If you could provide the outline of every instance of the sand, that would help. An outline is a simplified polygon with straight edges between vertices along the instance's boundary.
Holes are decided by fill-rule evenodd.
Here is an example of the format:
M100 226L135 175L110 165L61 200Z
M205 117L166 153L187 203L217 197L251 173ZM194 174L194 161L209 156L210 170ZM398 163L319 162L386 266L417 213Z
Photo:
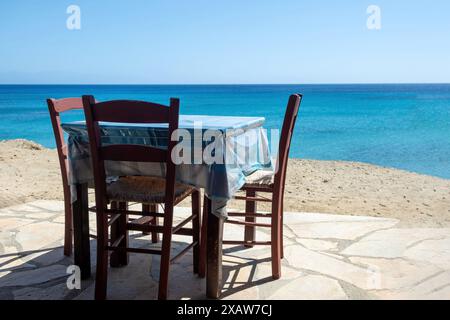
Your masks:
M390 168L354 162L307 160L291 159L289 163L285 199L285 210L353 215L363 215L396 218L401 221L400 226L437 227L450 226L450 180L433 177ZM0 208L39 199L50 199L63 200L58 156L55 150L47 149L33 142L22 140L0 141ZM242 207L233 201L231 207ZM263 211L268 206L260 205Z

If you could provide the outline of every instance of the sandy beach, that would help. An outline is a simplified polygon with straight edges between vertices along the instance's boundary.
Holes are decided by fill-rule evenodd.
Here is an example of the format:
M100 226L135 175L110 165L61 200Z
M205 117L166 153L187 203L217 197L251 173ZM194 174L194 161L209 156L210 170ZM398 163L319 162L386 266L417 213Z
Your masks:
M353 162L307 160L291 159L289 163L285 200L285 211L318 212L351 215L363 215L396 218L401 221L400 226L441 227L450 227L450 180L423 175L400 170ZM24 140L0 141L0 208L40 199L62 200L62 191L59 165L56 150L48 149L36 143ZM236 202L232 202L231 207L241 207Z

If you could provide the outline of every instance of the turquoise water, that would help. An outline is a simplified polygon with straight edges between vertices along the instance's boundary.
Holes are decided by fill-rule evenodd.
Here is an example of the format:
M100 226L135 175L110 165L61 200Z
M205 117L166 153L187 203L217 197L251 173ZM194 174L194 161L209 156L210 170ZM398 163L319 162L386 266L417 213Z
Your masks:
M265 116L267 128L277 128L281 126L288 95L292 93L303 93L304 97L294 135L290 156L299 158L360 161L443 177L450 178L450 85L443 84L425 85L226 85L190 86L186 85L168 86L71 86L0 86L0 140L19 138L34 140L48 147L55 147L45 99L49 97L60 98L92 94L99 100L124 98L147 100L164 103L172 96L181 98L181 112L187 114ZM81 112L73 112L63 120L81 120L83 116Z

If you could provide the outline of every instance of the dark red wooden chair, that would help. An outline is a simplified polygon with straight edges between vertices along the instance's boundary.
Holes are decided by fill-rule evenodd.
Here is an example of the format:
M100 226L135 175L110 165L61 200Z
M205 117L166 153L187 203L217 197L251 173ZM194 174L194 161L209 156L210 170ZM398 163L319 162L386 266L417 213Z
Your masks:
M61 125L60 113L72 110L83 109L82 100L81 98L66 98L64 99L47 99L47 102L53 129L56 143L60 166L63 186L64 199L65 217L64 240L64 255L70 256L72 252L72 219L71 196L68 174L67 146L64 139L63 131Z
M163 123L168 124L168 133L171 138L173 132L178 128L179 108L179 99L170 99L170 107L154 103L138 101L120 100L96 103L92 96L83 96L83 102L88 130L95 185L96 210L97 218L97 265L95 289L95 299L106 299L107 285L108 254L110 250L116 253L122 264L127 264L127 252L161 255L159 288L158 299L167 299L169 268L170 264L193 247L194 273L198 273L199 262L200 212L200 193L192 187L175 182L176 167L171 157L172 150L177 141L169 140L167 149L137 145L102 145L101 140L99 122L103 121L125 123ZM166 167L166 179L147 177L124 177L110 184L106 184L105 161L121 161L165 163ZM133 248L128 246L128 230L133 230L162 233L162 250L156 249ZM188 196L192 196L192 214L177 225L173 227L173 207ZM149 206L140 211L131 211L124 207L112 207L108 210L108 204L112 201L121 203L134 201L153 206L164 203L164 212L151 211ZM178 234L192 236L193 240L189 245L173 257L171 257L171 242L173 234ZM163 226L149 224L133 224L128 222L128 215L136 215L146 218L163 218ZM117 221L119 226L108 239L108 233L109 226ZM190 222L192 223L192 228L183 227Z
M83 108L82 98L66 98L62 99L47 99L47 102L55 138L59 161L63 186L65 217L64 251L64 255L70 256L72 252L73 232L73 221L71 201L71 192L69 184L69 179L68 152L63 133L60 114L67 111L84 109ZM150 221L146 220L136 220L135 223L146 224L144 223L158 224L157 218ZM146 204L143 204L143 210L157 210L157 206L150 206ZM157 233L153 232L152 235L152 242L156 243L158 240ZM119 206L123 207L127 205L126 203L118 204L114 202L110 204L114 207ZM115 266L119 263L112 259L110 265ZM94 234L89 236L95 238ZM113 226L114 230L117 226Z
M283 124L279 145L279 150L275 173L273 174L264 174L264 171L258 171L246 178L246 183L241 189L246 193L245 196L236 196L235 199L246 201L245 212L228 212L229 218L224 222L227 223L241 225L245 226L244 241L223 241L223 244L238 245L243 245L247 247L252 247L255 245L271 245L272 267L272 275L273 279L278 279L281 275L281 260L283 256L283 202L288 158L292 135L302 97L299 93L290 96L287 107ZM271 241L255 241L255 227L265 227L271 229ZM206 238L202 237L201 249L202 253L199 276L205 276L205 268ZM257 213L257 202L271 202L272 206L271 213ZM206 235L207 220L208 212L203 212L202 235ZM256 218L262 218L269 219L270 223L261 223L256 221ZM245 217L245 221L234 219L232 217ZM260 196L258 193L270 194L270 196ZM205 205L204 210L209 207ZM205 203L208 201L205 197Z

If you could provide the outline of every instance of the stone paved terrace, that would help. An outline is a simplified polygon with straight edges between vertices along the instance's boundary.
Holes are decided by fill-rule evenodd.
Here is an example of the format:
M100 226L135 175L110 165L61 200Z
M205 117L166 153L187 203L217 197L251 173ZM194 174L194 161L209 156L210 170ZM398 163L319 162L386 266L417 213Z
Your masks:
M285 258L283 262L283 275L280 280L272 281L268 247L257 247L245 250L241 247L226 247L224 261L224 284L223 299L437 299L450 299L450 229L432 229L426 228L400 229L396 227L397 221L392 219L307 213L285 213ZM72 259L63 256L62 250L63 228L63 203L56 201L37 201L0 210L0 299L93 299L93 279L82 281L82 290L68 290L66 284L68 266L72 264ZM159 272L159 256L131 254L130 263L127 267L109 270L108 299L155 299L157 295L157 280ZM170 279L170 299L205 299L205 281L192 274L192 255L188 254L172 267ZM132 244L140 247L151 246L148 238L138 234L132 234ZM225 234L230 237L243 238L240 226L226 225ZM175 237L175 251L187 238ZM262 240L267 239L269 234L258 231L257 237ZM181 208L177 210L177 216L183 216L187 209ZM95 257L95 241L91 240L92 257Z

